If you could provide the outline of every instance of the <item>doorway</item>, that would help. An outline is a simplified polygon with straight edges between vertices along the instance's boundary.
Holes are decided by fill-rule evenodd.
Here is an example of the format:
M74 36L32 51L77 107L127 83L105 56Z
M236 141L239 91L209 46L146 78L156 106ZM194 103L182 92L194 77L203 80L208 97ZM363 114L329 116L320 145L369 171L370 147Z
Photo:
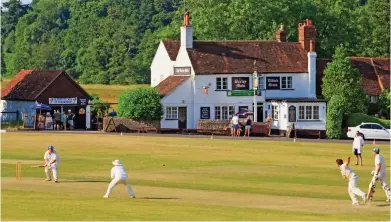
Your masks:
M258 103L257 108L257 122L262 122L264 121L263 110L263 105L262 103Z
M178 107L178 128L182 129L186 129L187 127L187 107Z

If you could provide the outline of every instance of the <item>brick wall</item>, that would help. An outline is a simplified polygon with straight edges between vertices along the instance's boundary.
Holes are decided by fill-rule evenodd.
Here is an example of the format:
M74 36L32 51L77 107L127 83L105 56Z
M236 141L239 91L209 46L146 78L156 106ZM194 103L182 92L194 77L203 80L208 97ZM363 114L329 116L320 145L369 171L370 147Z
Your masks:
M118 132L128 132L137 131L137 129L141 127L148 128L150 127L155 128L160 128L160 121L137 121L130 119L119 117L112 117L114 118L109 117L105 117L104 119L103 117L103 127L104 131L109 132L114 132L114 125L117 131ZM113 118L114 124L113 126L112 121L109 127L107 127L111 118L112 120Z

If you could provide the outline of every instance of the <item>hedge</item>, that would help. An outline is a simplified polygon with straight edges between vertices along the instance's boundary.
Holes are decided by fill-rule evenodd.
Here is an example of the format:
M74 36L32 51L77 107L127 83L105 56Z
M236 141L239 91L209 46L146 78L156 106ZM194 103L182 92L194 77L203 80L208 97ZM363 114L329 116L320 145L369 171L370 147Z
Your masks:
M351 113L353 114L349 114L346 121L347 127L354 127L361 124L363 122L367 122L376 123L380 124L387 129L390 129L390 120L381 119L364 114L360 113Z

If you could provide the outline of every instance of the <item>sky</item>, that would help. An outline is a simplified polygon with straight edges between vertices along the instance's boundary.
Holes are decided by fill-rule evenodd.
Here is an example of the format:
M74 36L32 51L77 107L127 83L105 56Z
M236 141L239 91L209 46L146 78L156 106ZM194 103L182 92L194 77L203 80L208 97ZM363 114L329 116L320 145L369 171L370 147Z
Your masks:
M21 0L22 3L27 4L31 3L32 0ZM7 2L9 0L1 0L1 6L3 2Z

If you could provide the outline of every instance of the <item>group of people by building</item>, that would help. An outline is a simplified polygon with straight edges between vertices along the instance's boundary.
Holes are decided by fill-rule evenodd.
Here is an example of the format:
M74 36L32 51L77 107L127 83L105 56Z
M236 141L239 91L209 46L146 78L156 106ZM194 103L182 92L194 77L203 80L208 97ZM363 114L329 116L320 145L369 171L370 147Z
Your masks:
M226 127L231 129L231 136L236 137L234 136L238 137L240 136L242 131L243 131L238 114L235 114L232 118L229 125ZM249 137L251 133L251 129L253 124L253 122L250 116L251 115L247 115L245 122L243 122L244 128L244 133L243 137ZM273 120L270 114L269 114L266 120L267 123L269 123Z
M60 112L60 110L54 110L53 116L54 124L54 130L70 130L74 128L74 120L75 114L72 113L71 110Z

